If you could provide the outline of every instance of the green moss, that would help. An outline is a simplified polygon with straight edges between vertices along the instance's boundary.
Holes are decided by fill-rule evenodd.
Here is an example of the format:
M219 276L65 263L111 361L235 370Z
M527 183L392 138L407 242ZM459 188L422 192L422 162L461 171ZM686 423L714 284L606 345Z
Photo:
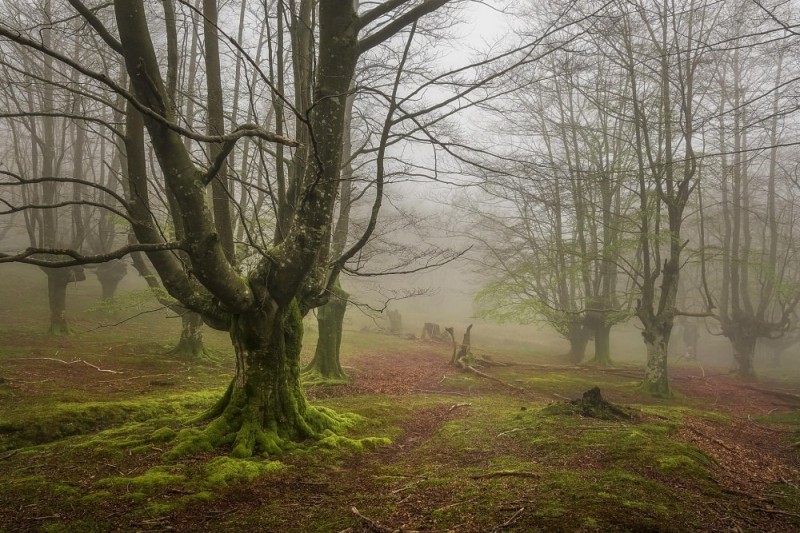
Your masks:
M131 477L117 476L101 479L96 485L102 488L116 488L123 487L127 490L138 492L144 494L152 494L167 486L180 484L185 481L186 477L181 474L172 473L175 467L158 466L150 469L140 476Z
M149 441L154 442L168 442L174 440L177 434L174 430L168 427L163 427L151 433Z
M264 475L281 471L286 467L283 463L276 461L268 461L256 459L239 459L228 457L219 457L209 462L205 467L206 479L206 484L211 488L218 488L227 486L231 484L243 482L248 482Z
M382 446L391 444L391 439L383 437L349 438L349 437L337 435L331 435L320 440L318 444L322 447L330 449L351 449L356 450L373 449Z
M147 398L125 401L60 403L53 405L32 405L25 409L18 410L0 420L0 434L5 434L5 438L0 442L0 451L26 446L48 443L67 437L97 432L113 426L126 425L118 433L107 433L100 438L89 439L83 442L88 446L125 447L139 445L146 441L140 432L141 427L132 423L148 422L156 427L174 424L197 408L208 404L215 394L214 390L194 393L182 393L159 398Z

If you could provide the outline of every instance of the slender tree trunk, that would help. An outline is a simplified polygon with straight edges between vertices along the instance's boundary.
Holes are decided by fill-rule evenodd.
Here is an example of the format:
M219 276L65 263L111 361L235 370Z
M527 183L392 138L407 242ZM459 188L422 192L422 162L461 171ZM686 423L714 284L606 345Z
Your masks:
M610 346L610 338L611 326L604 323L599 323L593 327L595 348L594 358L592 359L591 364L598 366L606 367L611 365Z
M72 269L66 268L62 269L45 269L48 282L48 296L50 312L50 325L49 332L51 335L62 336L70 335L72 333L66 317L66 293L67 287L72 278L71 273Z
M314 357L304 372L310 372L313 379L317 373L324 380L343 380L348 379L340 364L340 351L344 318L346 310L348 293L343 290L338 284L328 303L317 309L317 319L319 334Z
M730 339L733 350L734 358L737 364L737 375L741 378L747 380L755 380L756 378L754 367L755 346L758 339L758 334L754 330L753 326L740 321L735 323L734 327L730 330L726 336Z

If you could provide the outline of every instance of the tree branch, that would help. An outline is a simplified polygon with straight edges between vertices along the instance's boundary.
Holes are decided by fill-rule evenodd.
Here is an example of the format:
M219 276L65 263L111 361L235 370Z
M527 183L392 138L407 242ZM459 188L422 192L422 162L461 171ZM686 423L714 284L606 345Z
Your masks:
M41 267L60 268L88 264L102 263L115 259L119 259L130 253L142 251L150 252L165 251L183 249L183 242L166 242L154 244L130 244L109 253L93 255L84 255L72 249L63 249L31 247L17 254L0 253L0 263L7 263L16 262L35 265ZM31 257L38 254L47 255L64 255L73 258L69 260L47 260Z

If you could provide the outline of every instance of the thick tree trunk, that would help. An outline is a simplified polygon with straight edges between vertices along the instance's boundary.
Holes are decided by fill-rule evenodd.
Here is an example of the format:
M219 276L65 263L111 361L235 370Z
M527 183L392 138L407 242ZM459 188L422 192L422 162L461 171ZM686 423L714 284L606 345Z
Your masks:
M588 343L591 338L589 331L582 324L571 324L567 337L570 344L570 349L567 355L568 360L576 365L584 359Z
M754 361L755 347L757 339L756 335L747 334L746 330L738 334L734 334L730 339L732 345L734 358L737 363L737 375L741 378L747 380L755 380Z
M180 339L178 343L174 348L170 350L169 355L188 360L214 360L210 353L206 350L203 340L203 330L204 324L201 315L182 308L179 311L181 318L182 326Z
M667 398L671 397L671 393L668 376L668 352L669 332L664 332L662 328L646 328L642 333L647 353L647 357L643 387L648 393L656 397Z
M234 316L230 333L236 356L236 372L226 394L202 419L211 421L205 429L180 443L168 454L169 458L225 445L232 445L232 456L247 457L257 454L275 454L293 447L292 443L311 438L322 438L327 430L342 431L347 425L347 418L328 409L309 405L301 387L299 361L303 332L302 317L295 301L287 308L282 308L270 300L263 309Z
M101 285L102 295L102 300L109 300L114 297L118 286L120 282L127 273L127 264L119 260L113 260L106 263L102 263L98 265L95 273Z
M346 380L347 376L341 367L340 358L340 351L344 318L346 311L348 293L337 286L328 303L317 309L317 319L319 335L313 360L304 370L312 380L319 377L326 381L335 381Z

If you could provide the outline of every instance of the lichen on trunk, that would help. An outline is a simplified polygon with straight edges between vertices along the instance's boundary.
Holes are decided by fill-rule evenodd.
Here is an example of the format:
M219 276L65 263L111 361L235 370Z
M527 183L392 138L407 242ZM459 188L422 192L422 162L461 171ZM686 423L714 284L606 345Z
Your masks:
M668 348L669 332L665 333L662 331L654 329L645 329L642 333L647 353L647 357L644 380L642 385L645 391L653 396L663 398L670 398L672 395L669 384L668 371Z
M231 446L231 456L246 457L258 454L272 455L293 448L296 442L308 439L323 439L341 432L356 421L356 415L338 414L328 408L311 406L307 401L300 382L299 358L303 333L302 318L297 304L294 300L289 307L283 308L271 301L262 309L235 316L231 328L231 337L236 355L236 372L227 392L217 404L197 421L207 421L208 425L202 430L186 430L180 435L178 444L166 457L173 458L226 445Z

